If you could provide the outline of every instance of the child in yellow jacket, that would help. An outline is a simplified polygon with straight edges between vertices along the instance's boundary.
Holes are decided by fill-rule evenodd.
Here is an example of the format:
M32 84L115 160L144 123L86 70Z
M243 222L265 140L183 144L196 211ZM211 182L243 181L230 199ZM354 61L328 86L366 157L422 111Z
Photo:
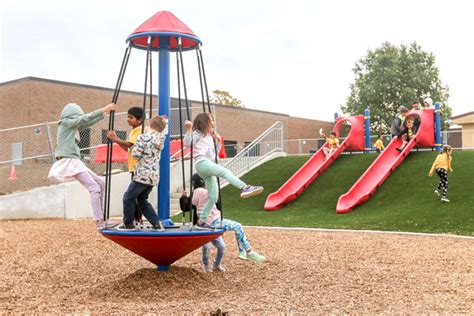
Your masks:
M374 144L375 149L376 147L376 152L379 153L383 150L385 149L382 138L382 136L380 135Z
M435 194L439 196L442 189L442 193L441 200L443 202L450 202L447 197L448 187L448 171L453 172L451 165L452 159L452 149L450 145L445 145L440 154L436 158L433 164L429 173L430 178L435 170L440 178L439 183L437 187L434 191Z

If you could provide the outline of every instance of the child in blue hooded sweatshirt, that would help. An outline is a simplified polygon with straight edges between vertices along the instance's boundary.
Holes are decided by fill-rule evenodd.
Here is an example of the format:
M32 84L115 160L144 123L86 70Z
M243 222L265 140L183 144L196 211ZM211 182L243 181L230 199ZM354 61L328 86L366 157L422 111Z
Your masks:
M80 139L80 130L84 129L91 126L104 118L104 116L116 110L116 104L112 103L102 108L86 114L84 112L79 105L72 103L68 103L62 110L57 132L57 147L55 153L56 162L54 163L49 172L48 179L55 183L60 183L75 180L77 180L90 192L93 215L97 229L101 229L105 227L113 227L118 224L111 222L105 223L103 216L102 200L105 186L103 180L91 170L82 162L79 145Z

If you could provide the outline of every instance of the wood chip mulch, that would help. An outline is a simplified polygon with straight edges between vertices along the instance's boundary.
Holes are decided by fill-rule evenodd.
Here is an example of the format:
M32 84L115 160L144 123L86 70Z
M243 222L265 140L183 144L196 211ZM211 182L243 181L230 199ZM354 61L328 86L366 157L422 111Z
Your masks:
M223 265L228 270L224 273L205 273L201 271L200 248L174 264L168 272L157 272L153 264L104 238L97 232L91 220L57 220L0 221L0 313L119 313L206 314L345 313L449 313L474 314L474 240L445 237L416 236L338 232L285 231L257 229L246 229L253 247L269 259L261 264L238 259L235 239L231 232L224 234L227 247Z

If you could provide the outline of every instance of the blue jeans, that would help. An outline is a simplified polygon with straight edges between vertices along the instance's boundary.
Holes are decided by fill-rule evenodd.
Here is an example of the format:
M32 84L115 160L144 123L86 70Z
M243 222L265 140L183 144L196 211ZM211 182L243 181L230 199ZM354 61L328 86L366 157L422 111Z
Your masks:
M225 179L232 185L240 189L242 189L246 184L237 177L230 171L223 167L215 163L208 160L201 160L196 165L196 170L198 174L202 177L205 183L205 186L208 192L208 200L204 206L201 214L200 219L205 222L211 210L218 200L218 191L217 178L215 177L220 177Z
M214 267L220 266L225 250L225 244L224 240L222 236L220 236L210 242L206 243L202 248L202 260L203 264L207 266L209 263L209 257L211 248L211 244L215 246L217 248L217 252L216 257L214 263Z
M155 212L152 206L148 201L148 197L154 186L140 183L132 180L126 191L123 196L123 211L124 215L123 220L124 224L132 224L134 220L135 208L135 200L137 203L139 208L147 220L153 225L158 224L159 218Z
M227 219L223 219L222 224L222 228L226 231L230 230L235 232L235 236L239 252L248 251L251 247L251 246L249 242L242 226L240 223L232 220ZM221 222L220 219L216 219L211 225L211 226L216 228L221 226Z

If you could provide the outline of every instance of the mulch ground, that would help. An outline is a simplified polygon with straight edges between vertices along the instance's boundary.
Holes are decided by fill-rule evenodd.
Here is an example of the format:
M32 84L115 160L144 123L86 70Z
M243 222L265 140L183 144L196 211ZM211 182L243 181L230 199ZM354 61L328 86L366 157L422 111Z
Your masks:
M338 232L284 231L253 229L246 230L253 247L269 259L264 263L258 264L238 259L235 241L232 233L226 233L227 252L224 258L225 273L205 273L201 271L199 250L176 262L168 272L157 272L154 265L99 235L91 220L28 220L24 221L0 221L0 313L173 313L212 314L218 311L231 314L318 313L455 313L474 314L474 240L445 237L394 235Z

